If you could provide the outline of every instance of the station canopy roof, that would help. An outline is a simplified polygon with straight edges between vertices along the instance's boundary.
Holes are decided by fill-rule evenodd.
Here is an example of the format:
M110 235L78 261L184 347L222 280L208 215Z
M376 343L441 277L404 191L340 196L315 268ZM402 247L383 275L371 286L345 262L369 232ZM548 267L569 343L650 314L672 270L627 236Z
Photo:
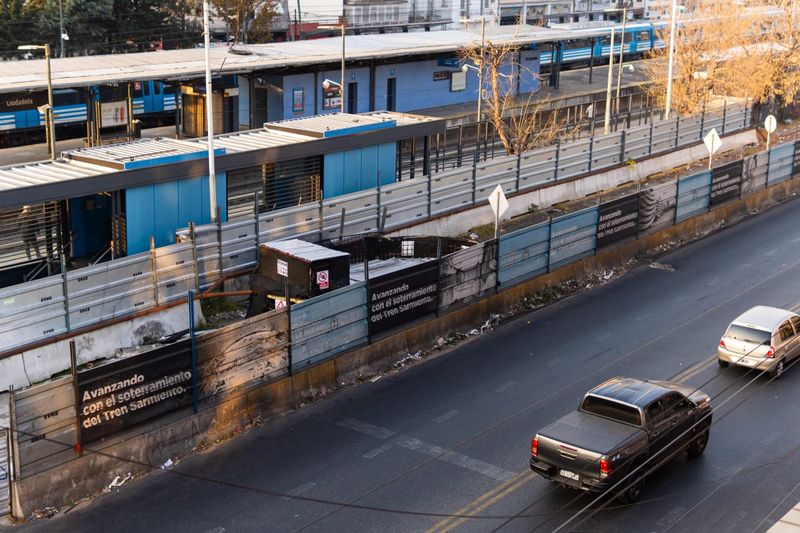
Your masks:
M96 193L117 189L120 172L207 158L208 144L206 137L180 140L158 137L111 145L76 149L62 153L59 159L0 167L0 209L85 194L86 190L80 189L76 192L75 185L78 181L95 180L91 186ZM213 138L216 157L317 141L325 137L325 133L336 133L340 136L368 133L377 128L412 126L420 124L436 124L439 120L431 117L395 112L384 111L356 115L339 113L268 123L258 129L217 135Z
M71 88L151 79L174 81L202 78L205 72L204 49L191 49L51 59L52 83L55 88ZM232 51L225 47L213 47L210 51L211 71L217 74L249 73L261 70L309 65L338 64L341 60L341 37L252 45L239 45ZM465 46L477 46L480 42L480 26L472 23L470 30L455 30L346 36L346 57L348 61L409 57L426 54L456 52ZM46 67L43 59L0 62L0 93L43 89L47 88ZM549 42L570 38L570 30L535 27L502 26L486 29L486 39L498 43L517 43L522 45ZM608 33L610 28L597 28L598 35Z

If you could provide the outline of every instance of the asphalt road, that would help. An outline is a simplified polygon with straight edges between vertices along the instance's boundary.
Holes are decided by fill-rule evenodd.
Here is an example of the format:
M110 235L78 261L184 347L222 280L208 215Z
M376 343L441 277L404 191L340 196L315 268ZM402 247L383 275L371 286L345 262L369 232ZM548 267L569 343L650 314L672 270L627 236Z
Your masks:
M675 271L640 266L621 278L512 321L437 358L347 390L270 422L223 446L183 461L172 470L153 473L66 515L24 526L25 531L153 531L234 532L245 531L372 532L421 531L437 526L437 531L502 532L553 531L590 501L580 493L556 487L528 472L530 440L535 430L575 408L585 390L616 374L661 379L676 378L711 393L718 408L705 456L695 460L683 455L649 478L641 502L583 513L565 531L638 531L737 532L764 531L800 498L800 490L790 494L800 480L800 441L796 405L800 404L800 367L771 383L764 376L742 389L751 377L739 368L718 369L713 357L720 336L730 319L756 303L795 308L800 302L800 203L793 201L660 259Z

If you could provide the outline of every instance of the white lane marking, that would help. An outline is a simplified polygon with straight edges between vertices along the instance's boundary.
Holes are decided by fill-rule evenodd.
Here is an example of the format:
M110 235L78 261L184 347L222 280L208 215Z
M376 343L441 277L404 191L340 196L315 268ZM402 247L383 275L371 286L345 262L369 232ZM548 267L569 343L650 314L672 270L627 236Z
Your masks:
M613 335L609 332L605 332L595 337L594 341L602 341L607 339L611 337Z
M441 423L459 414L460 412L461 411L455 409L447 412L433 419L434 424L435 423Z
M767 256L771 256L777 253L778 249L773 249L764 253L763 255Z
M634 318L634 320L639 322L644 321L650 318L651 315L648 313L644 313Z
M205 533L223 533L226 531L225 528L221 527L217 527L206 531Z
M800 243L800 237L796 237L790 240L791 243L794 244Z
M316 486L316 482L307 482L287 492L287 496L281 497L285 500L291 499L290 496L298 496L306 492Z
M495 394L496 393L500 393L504 392L517 385L517 382L512 380L503 384L502 384L494 389Z
M706 285L709 286L713 286L719 283L722 280L718 277L714 277L714 278L707 282Z
M435 457L443 461L475 472L499 481L508 481L517 474L488 463L462 454L457 452L448 451L444 448L423 441L418 439L402 435L399 435L393 439L394 443L402 447L433 457Z
M339 421L339 425L367 435L382 439L392 436L391 444L405 448L475 472L499 481L508 481L517 474L486 462L447 449L409 436L398 434L386 428L379 427L369 423L350 418L346 418Z
M365 458L371 459L387 451L393 447L393 444L387 443L366 453L361 456Z
M351 418L343 418L338 423L338 425L379 439L383 440L395 435L394 431Z
M753 265L750 263L743 263L739 265L739 268L743 269L751 267Z

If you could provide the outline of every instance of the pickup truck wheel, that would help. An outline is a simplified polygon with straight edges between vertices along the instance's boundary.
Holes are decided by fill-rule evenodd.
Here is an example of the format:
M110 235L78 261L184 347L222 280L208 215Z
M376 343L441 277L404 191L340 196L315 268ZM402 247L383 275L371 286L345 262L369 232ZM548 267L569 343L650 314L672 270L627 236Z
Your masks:
M694 439L687 448L687 452L690 457L698 457L702 455L707 445L709 436L709 431L706 427L699 436Z
M619 500L624 504L631 504L636 503L640 499L642 491L644 484L644 478L639 478L629 487L620 495Z

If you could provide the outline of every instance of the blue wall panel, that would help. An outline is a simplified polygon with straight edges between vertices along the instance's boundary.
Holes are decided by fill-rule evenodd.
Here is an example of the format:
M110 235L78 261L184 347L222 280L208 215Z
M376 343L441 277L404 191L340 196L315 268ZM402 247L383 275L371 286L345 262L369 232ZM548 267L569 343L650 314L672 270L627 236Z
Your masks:
M782 145L772 147L769 152L768 186L769 185L783 181L791 177L793 171L794 149L794 143L790 142Z
M209 209L210 201L208 194L209 190L208 177L195 178L129 188L126 192L127 246L129 255L150 250L150 236L154 236L156 247L164 246L174 243L176 230L187 226L190 221L196 224L205 224L211 221ZM226 183L226 174L221 172L217 174L217 199L223 221L227 220Z
M499 242L499 255L498 280L500 284L506 284L524 281L548 270L548 257L550 226L548 221L544 223L501 236Z
M381 184L393 183L395 178L396 150L394 142L347 151L325 154L323 161L323 198L329 198L357 191L377 187L379 170Z
M554 268L573 261L581 257L594 253L598 218L598 207L593 207L588 209L560 217L552 220L550 234L550 268Z
M712 177L709 171L704 172L691 176L680 178L678 182L678 190L676 206L676 220L682 220L696 214L707 210L710 202L711 182Z

